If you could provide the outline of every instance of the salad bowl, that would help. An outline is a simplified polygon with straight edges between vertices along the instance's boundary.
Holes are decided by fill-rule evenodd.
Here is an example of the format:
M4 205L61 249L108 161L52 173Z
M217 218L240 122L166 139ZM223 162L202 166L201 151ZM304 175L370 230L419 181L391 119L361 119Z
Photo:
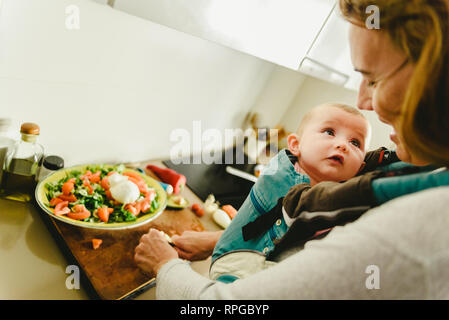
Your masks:
M63 222L80 227L87 228L109 230L120 230L138 227L150 222L157 218L163 212L167 205L167 194L158 181L135 170L127 168L123 165L90 164L61 169L55 172L38 183L35 190L35 195L36 201L40 208L51 217ZM142 183L146 184L145 190L150 190L152 195L144 212L132 213L128 205L119 203L113 199L105 196L106 189L99 183L97 178L97 183L90 183L87 177L92 177L96 174L102 178L108 177L111 173L118 173L124 177L131 176L130 180L138 180ZM55 202L60 202L57 198L63 198L64 195L69 195L76 201L69 202L67 211L73 210L74 206L81 205L91 213L90 217L83 219L75 219L68 216L71 214L55 214L59 213L56 209ZM97 211L102 208L109 207L111 213L106 220L98 218ZM70 193L66 192L63 195L62 186L70 180L74 183ZM141 194L140 199L144 200L144 194ZM89 184L89 188L85 187Z

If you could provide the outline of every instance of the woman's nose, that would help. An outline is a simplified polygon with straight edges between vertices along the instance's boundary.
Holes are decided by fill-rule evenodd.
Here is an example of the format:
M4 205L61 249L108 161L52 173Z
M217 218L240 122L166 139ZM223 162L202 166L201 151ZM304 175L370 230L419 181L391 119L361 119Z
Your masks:
M357 107L362 110L370 110L370 111L374 110L373 106L372 105L372 93L370 89L366 86L366 81L368 80L362 80L361 84L360 84L358 96Z

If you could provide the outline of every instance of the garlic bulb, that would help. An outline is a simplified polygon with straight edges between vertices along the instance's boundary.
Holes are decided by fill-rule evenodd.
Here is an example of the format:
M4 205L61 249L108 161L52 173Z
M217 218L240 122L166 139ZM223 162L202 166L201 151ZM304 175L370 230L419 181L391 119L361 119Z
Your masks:
M213 214L213 218L216 223L225 229L228 227L231 222L231 220L227 213L224 211L220 209L217 209Z
M209 214L213 214L217 209L218 211L218 204L215 203L215 196L214 198L213 194L210 194L206 200L204 204L204 208L206 213Z

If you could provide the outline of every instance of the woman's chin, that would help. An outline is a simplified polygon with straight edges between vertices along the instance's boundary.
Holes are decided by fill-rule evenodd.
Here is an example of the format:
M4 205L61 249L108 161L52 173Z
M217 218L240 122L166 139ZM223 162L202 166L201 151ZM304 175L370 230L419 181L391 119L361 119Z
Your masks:
M390 135L390 139L396 146L396 154L399 159L404 162L411 163L412 163L412 158L409 152L404 148L402 143L401 143L399 138L395 131L393 131Z
M412 165L420 166L424 166L429 164L429 162L421 159L412 155L405 148L404 149L402 144L397 144L396 147L396 154L399 159L404 162L414 164Z
M396 145L396 154L399 159L404 162L411 163L412 163L412 159L410 155L407 151L403 149L401 145Z

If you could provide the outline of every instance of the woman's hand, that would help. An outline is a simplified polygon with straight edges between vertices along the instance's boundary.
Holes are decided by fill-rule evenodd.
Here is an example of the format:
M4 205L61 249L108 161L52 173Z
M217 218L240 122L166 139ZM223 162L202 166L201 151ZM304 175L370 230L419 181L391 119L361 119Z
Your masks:
M180 258L192 261L203 260L209 257L212 253L215 246L223 231L202 232L192 231L186 231L180 236L176 235L172 236L172 241L174 245L175 243L175 248L178 253Z
M157 273L162 265L171 260L179 257L175 249L173 249L162 234L161 232L155 229L151 228L148 233L141 237L139 244L135 249L135 254L134 259L139 268L141 268L145 273L157 275Z

